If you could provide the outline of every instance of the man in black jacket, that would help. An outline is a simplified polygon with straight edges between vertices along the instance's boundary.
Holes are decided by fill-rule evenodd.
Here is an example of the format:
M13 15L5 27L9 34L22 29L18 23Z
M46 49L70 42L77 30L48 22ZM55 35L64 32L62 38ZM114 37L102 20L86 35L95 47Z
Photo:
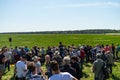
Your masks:
M80 67L78 62L78 58L76 56L72 56L71 59L71 65L76 71L76 73L77 77L75 77L79 80L80 80L80 79L82 75L82 71Z
M76 73L75 69L70 66L70 58L71 57L67 56L63 58L63 65L61 69L59 70L62 72L67 72L71 74L72 76L76 77Z

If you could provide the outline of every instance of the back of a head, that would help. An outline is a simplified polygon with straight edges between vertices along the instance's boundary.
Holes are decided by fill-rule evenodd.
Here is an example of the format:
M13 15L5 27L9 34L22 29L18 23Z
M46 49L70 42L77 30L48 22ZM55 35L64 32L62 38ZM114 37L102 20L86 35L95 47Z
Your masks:
M33 59L35 61L39 61L39 57L38 56L34 56Z
M31 62L29 63L27 68L28 68L30 72L34 72L36 68L35 63L33 62Z
M62 44L62 42L59 42L59 44Z
M63 61L64 65L69 65L70 63L70 58L71 57L67 56L63 58Z
M26 55L22 55L21 59L22 57L22 60L26 60L27 58L27 56Z
M101 53L97 53L96 56L96 58L101 58Z
M77 62L78 60L77 56L73 56L72 55L71 60L73 60Z
M59 69L59 66L57 62L57 61L54 60L50 62L50 66L51 70L56 71L60 70Z
M53 56L52 60L54 60L58 62L58 65L61 61L62 63L62 57L59 55L55 55L57 56Z
M57 56L61 55L60 54L60 52L58 51L54 51L56 52L52 55Z

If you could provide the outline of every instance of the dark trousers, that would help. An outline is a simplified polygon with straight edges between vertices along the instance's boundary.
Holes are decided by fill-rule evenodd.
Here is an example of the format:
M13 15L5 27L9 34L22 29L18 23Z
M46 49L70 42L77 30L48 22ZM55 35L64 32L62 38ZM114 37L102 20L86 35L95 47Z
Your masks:
M85 58L81 59L80 63L81 65L81 69L83 69L84 59Z
M115 58L115 51L112 51L113 57L114 60Z
M95 77L94 80L99 80L99 79Z
M7 60L5 63L5 68L8 68L8 71L10 71L10 60Z
M86 63L89 62L89 54L87 52L86 57Z
M16 75L15 80L25 80L25 77L21 78L18 78Z
M112 64L107 64L107 66L110 71L111 74L112 72Z
M116 59L120 58L118 56L118 53L120 52L116 51Z

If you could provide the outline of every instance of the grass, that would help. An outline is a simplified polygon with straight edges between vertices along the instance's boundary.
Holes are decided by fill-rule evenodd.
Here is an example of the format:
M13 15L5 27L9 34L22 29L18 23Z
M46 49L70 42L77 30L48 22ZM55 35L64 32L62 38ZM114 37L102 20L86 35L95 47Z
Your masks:
M7 71L7 69L3 77L2 76L2 80L10 80L14 74L14 65L11 65L10 67L10 71Z
M8 34L0 34L0 48L4 46L8 46L9 48L10 44L8 40L8 39L11 35L13 41L12 42L12 47L14 48L16 46L23 46L27 45L30 48L32 48L32 46L36 45L40 47L42 47L42 46L46 48L46 47L50 45L51 46L58 46L60 41L64 43L62 44L68 45L66 46L73 44L77 46L80 44L82 45L85 44L91 45L93 46L97 44L107 44L111 45L113 43L116 45L118 42L120 45L120 36L118 35L109 35L101 34L103 35L95 34L90 34L92 35L86 34L83 35L79 34L26 34L28 35L24 34L10 34L12 35ZM80 80L93 80L93 74L91 70L92 64L89 63L84 65L84 71L83 69L84 75L84 77ZM116 64L113 67L113 74L112 74L110 79L108 80L120 80L120 61L114 63ZM11 67L11 71L8 72L4 75L2 80L10 80L10 79L13 75L13 71L14 67L12 65ZM44 66L43 68L45 68Z
M96 35L90 34L92 35L87 34L81 35L83 34L26 34L28 35L24 34L10 34L12 35L8 34L0 34L0 47L6 46L10 46L10 44L8 40L8 39L11 35L12 39L12 47L17 46L15 45L20 46L24 46L26 45L30 47L30 48L34 46L34 45L41 46L39 47L43 46L46 47L50 45L51 46L58 46L60 41L64 43L62 44L68 45L66 46L73 44L75 44L77 47L79 44L83 45L81 44L86 44L93 45L93 46L97 44L109 44L111 45L113 43L118 44L116 43L120 43L120 36L116 35L117 36L113 35L108 35L102 34L104 35L94 34Z

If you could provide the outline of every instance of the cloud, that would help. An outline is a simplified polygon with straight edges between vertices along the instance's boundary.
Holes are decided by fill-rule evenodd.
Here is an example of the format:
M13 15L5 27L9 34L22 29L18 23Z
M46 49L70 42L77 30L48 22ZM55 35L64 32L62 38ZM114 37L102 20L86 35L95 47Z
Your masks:
M64 4L60 5L48 6L44 7L46 8L76 8L89 7L116 7L120 8L120 3L118 2L98 2L96 3L81 3L77 4L79 3L75 4L66 4L62 5Z

